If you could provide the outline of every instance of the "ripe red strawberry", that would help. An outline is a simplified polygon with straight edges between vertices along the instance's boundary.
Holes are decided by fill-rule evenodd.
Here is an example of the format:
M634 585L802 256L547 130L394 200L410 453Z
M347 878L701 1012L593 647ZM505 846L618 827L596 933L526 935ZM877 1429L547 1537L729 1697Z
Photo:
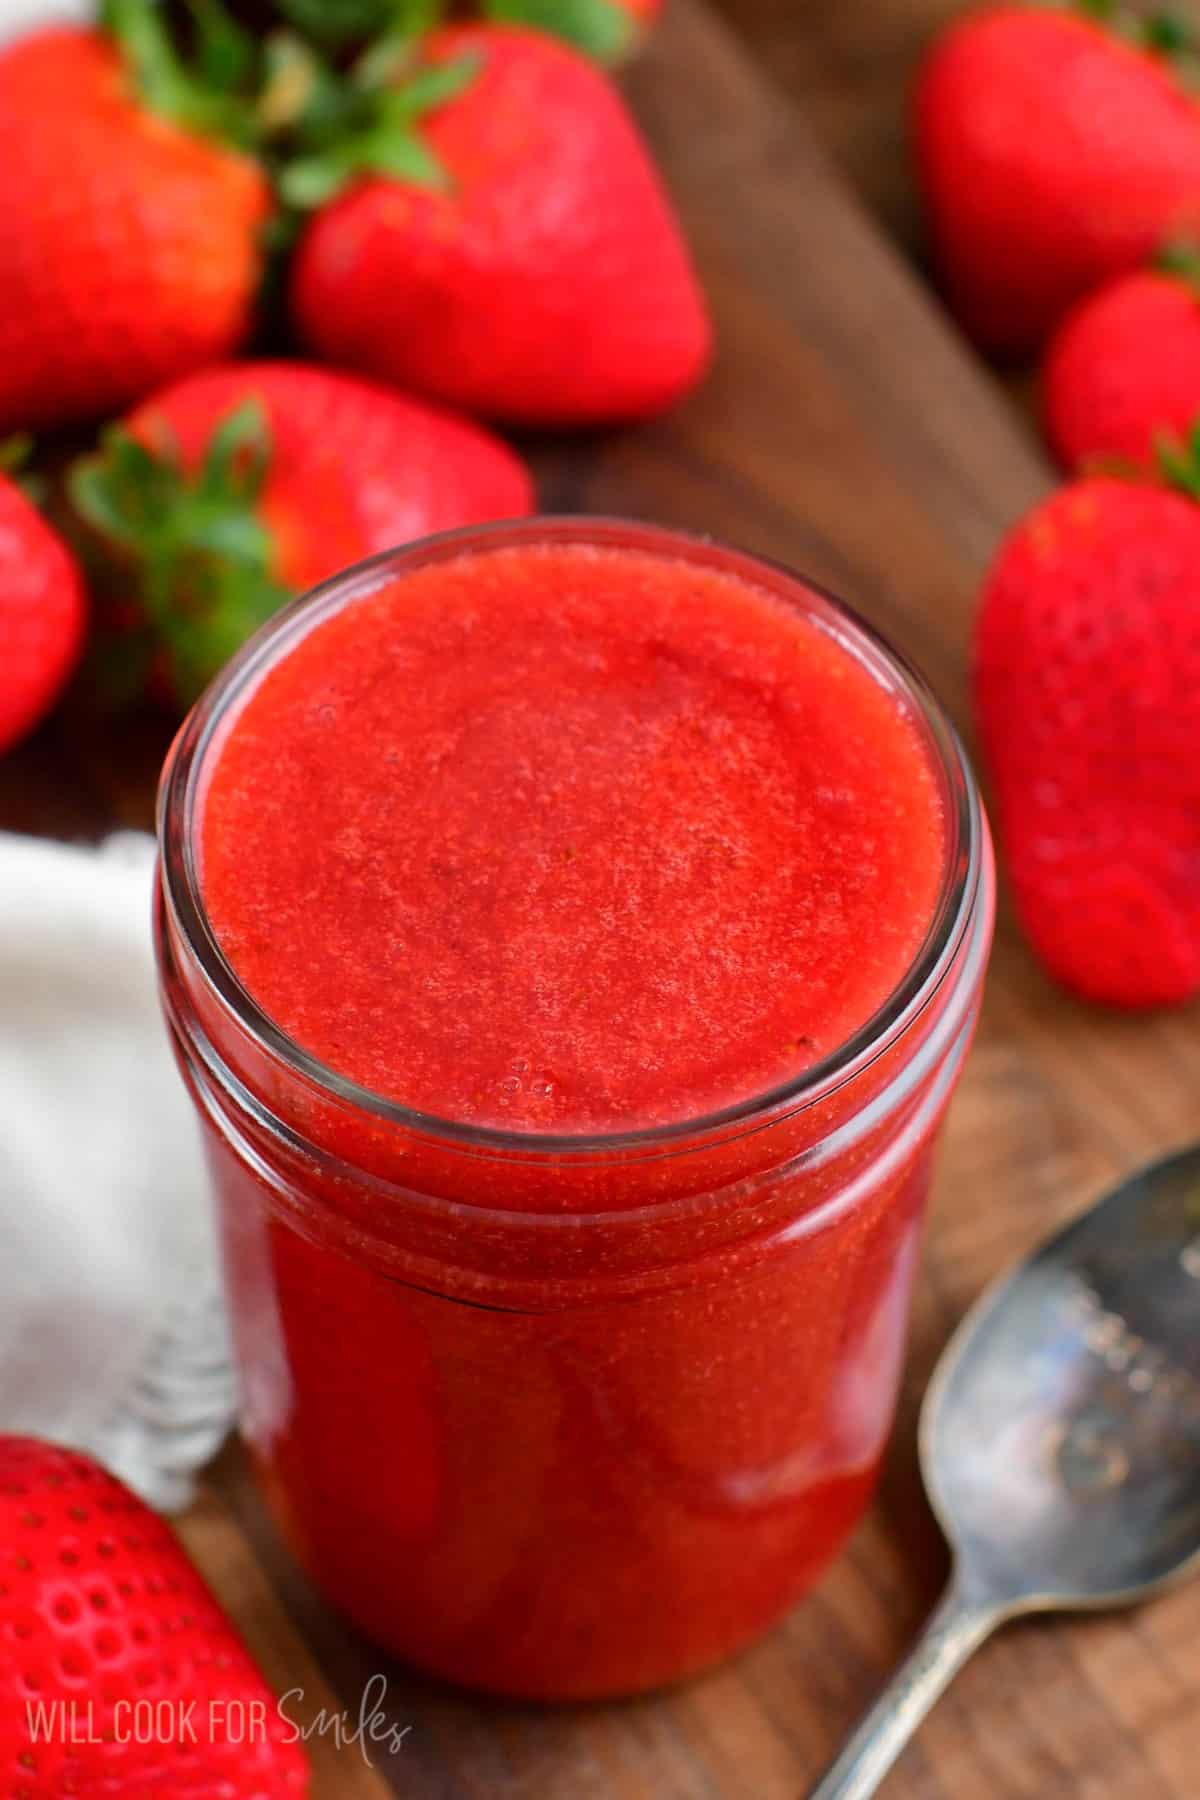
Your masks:
M1180 274L1147 270L1116 278L1072 310L1049 346L1042 375L1045 424L1052 445L1065 467L1076 470L1098 459L1119 459L1146 467L1154 464L1158 442L1167 437L1185 438L1200 415L1200 297L1194 282Z
M470 60L474 77L428 116L423 140L445 177L444 185L377 177L358 181L322 208L307 229L294 264L291 294L295 321L309 344L327 356L482 414L513 420L559 424L635 418L659 413L696 384L709 360L710 334L704 307L675 219L639 136L613 86L588 60L546 35L516 28L467 27L435 33L426 49L433 71Z
M227 1618L165 1524L123 1486L85 1456L31 1439L4 1436L0 1441L0 1762L12 1800L46 1800L73 1795L130 1799L159 1795L214 1800L298 1800L309 1790L306 1762L294 1731Z
M990 352L1023 355L1037 350L1071 304L1109 277L1147 262L1165 240L1200 224L1200 111L1166 55L1129 40L1080 11L1003 4L966 17L936 42L921 71L915 97L916 150L935 251L951 302L965 328ZM1147 29L1154 44L1170 38L1159 20Z
M127 403L162 382L232 351L248 331L260 275L260 238L271 206L266 178L251 158L149 110L116 44L91 30L66 27L40 30L0 50L0 430L91 416Z
M509 447L472 422L355 377L298 363L248 362L198 373L150 398L110 435L101 454L77 464L70 483L75 505L111 554L115 584L148 630L156 653L152 670L173 698L188 704L246 637L285 600L369 555L442 530L530 512L534 500L529 473Z
M34 726L54 702L78 659L83 641L86 611L83 583L72 554L14 483L0 474L0 752L6 749Z
M987 579L977 628L975 688L980 736L994 782L999 827L1019 916L1033 946L1055 978L1084 997L1132 1008L1182 1001L1200 989L1200 505L1166 489L1097 477L1070 484L1036 509L1006 539Z

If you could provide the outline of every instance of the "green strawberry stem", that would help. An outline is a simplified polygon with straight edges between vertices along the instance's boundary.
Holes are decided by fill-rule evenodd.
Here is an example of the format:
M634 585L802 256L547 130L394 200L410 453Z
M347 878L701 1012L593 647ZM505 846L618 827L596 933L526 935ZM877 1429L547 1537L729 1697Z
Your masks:
M413 39L427 33L440 23L444 8L440 0L275 0L275 9L286 23L297 31L310 43L327 51L339 51L379 39Z
M1189 285L1200 299L1200 245L1193 240L1182 239L1169 242L1162 247L1155 258L1154 265L1160 271L1174 276Z
M1157 459L1160 471L1169 486L1195 500L1200 501L1200 420L1198 420L1185 440L1161 433L1156 442Z
M242 148L252 148L257 138L254 101L260 77L260 52L256 37L235 22L220 0L189 0L188 9L193 27L194 49L186 59L172 37L163 7L154 0L101 0L99 26L117 43L137 95L148 109L199 135L214 137Z
M223 91L242 88L254 75L257 61L257 39L234 21L220 0L186 0L187 10L194 29L198 75L208 87Z
M561 37L595 59L605 63L619 62L629 52L637 36L633 16L615 0L483 0L482 9L486 17L496 22L528 25Z
M1173 11L1159 10L1149 13L1114 0L1068 0L1071 9L1128 41L1137 48L1168 60L1187 86L1192 87L1200 80L1200 37L1186 18Z
M33 448L33 438L29 432L17 432L0 441L0 471L12 478L26 466L32 454Z
M447 9L444 0L274 0L275 9L283 20L324 53L340 53L379 39L412 41L437 27ZM481 0L476 9L486 18L499 23L524 25L555 34L602 63L618 62L631 50L637 35L635 20L620 0Z
M1192 30L1185 20L1172 13L1158 12L1145 19L1143 25L1143 41L1146 47L1168 57L1193 53L1196 48L1196 40Z
M33 471L30 466L35 447L34 439L29 432L17 432L0 441L0 472L19 489L32 504L41 510L48 496L48 485L44 477Z
M68 492L75 511L124 567L132 570L137 612L162 656L173 693L189 704L241 643L292 594L273 575L275 544L258 511L271 457L270 433L261 406L251 399L234 410L213 435L200 468L187 472L175 447L152 451L119 425L106 432L99 452L76 463L68 475Z
M136 93L149 109L186 129L257 152L268 165L283 203L300 213L325 204L359 174L376 173L427 186L448 185L447 173L427 146L419 127L423 118L464 91L477 71L473 56L437 64L421 62L423 37L441 16L441 0L274 0L289 24L260 38L237 23L222 0L185 0L192 28L186 57L174 38L161 0L102 0L100 24L118 45ZM350 47L359 52L347 69L342 53Z
M478 72L478 58L466 55L444 63L421 63L419 42L406 37L383 37L372 42L347 72L338 71L293 33L277 33L267 44L270 75L260 105L260 119L272 137L277 189L286 205L301 212L324 205L358 175L373 173L428 187L449 186L448 174L429 148L420 131L421 120L465 91Z

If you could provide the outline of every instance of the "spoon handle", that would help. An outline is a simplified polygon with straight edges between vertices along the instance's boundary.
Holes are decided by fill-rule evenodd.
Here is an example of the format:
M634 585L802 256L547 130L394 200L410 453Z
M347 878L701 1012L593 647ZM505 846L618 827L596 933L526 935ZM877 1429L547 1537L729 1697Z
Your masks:
M836 1760L810 1795L810 1800L869 1800L925 1716L969 1657L992 1632L998 1621L994 1611L968 1598L953 1577L911 1651L872 1708L865 1714Z

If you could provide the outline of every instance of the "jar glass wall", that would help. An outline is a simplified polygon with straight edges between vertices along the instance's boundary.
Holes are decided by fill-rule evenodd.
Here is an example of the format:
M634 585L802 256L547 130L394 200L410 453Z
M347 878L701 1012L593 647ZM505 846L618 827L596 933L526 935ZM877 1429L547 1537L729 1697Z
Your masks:
M231 665L184 725L163 778L157 930L165 1011L201 1120L216 1193L241 1382L243 1431L275 1516L329 1598L391 1651L455 1681L524 1697L579 1698L634 1692L699 1670L761 1633L805 1590L846 1537L870 1495L891 1423L934 1140L973 1031L992 926L993 864L977 791L956 738L920 679L851 613L788 572L718 547L641 526L585 521L537 521L451 535L366 564L282 613ZM205 915L196 844L206 776L254 685L313 625L405 571L480 545L558 541L633 547L743 574L815 618L890 687L920 724L949 822L937 911L914 963L874 1017L848 1043L788 1084L705 1117L621 1134L552 1137L438 1121L354 1086L286 1037L238 982Z

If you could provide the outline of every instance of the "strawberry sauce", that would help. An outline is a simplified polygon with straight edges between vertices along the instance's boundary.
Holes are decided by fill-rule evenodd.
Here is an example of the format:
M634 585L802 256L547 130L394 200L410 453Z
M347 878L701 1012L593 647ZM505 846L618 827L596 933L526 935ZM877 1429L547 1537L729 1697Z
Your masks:
M956 748L904 671L846 615L779 571L645 529L541 524L432 547L275 629L279 644L203 702L166 775L162 975L178 1052L208 1126L243 1379L243 1427L277 1517L329 1596L389 1649L451 1679L516 1695L584 1698L632 1692L700 1669L762 1631L812 1581L863 1509L890 1426L933 1137L970 1034L991 919L984 831ZM180 862L173 821L185 816L193 861Z
M299 1044L362 1086L430 1115L491 1126L572 1133L668 1123L713 1110L769 1088L835 1049L879 1007L911 964L932 916L944 862L944 823L933 771L911 716L827 631L741 578L635 552L575 545L505 548L424 567L315 628L248 700L208 782L202 841L204 899L225 953L254 997Z

